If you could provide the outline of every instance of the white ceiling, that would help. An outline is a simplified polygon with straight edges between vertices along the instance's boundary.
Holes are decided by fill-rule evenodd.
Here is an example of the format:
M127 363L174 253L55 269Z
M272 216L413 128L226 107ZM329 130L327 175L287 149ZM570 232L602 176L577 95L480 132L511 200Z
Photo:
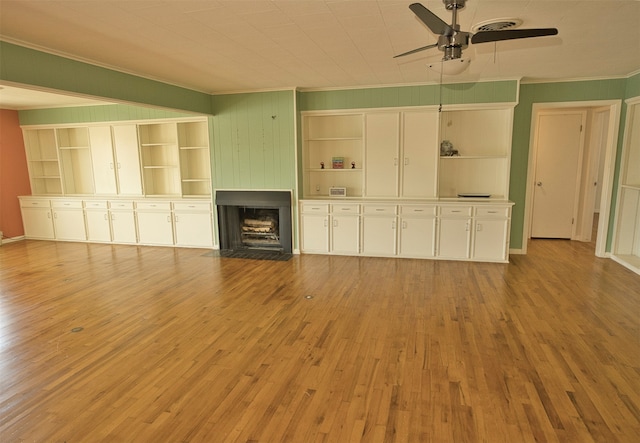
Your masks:
M428 83L440 81L439 75L425 66L442 58L437 48L394 60L394 55L436 42L437 38L407 8L412 0L113 0L0 0L0 39L169 83L213 94L230 92L290 88L331 88ZM468 0L466 7L459 12L460 29L470 31L474 24L491 19L516 17L524 20L521 28L554 27L559 29L558 36L472 45L463 52L473 60L465 73L443 81L469 81L522 78L524 82L628 76L640 69L640 0ZM422 4L450 24L451 16L440 0L422 0Z

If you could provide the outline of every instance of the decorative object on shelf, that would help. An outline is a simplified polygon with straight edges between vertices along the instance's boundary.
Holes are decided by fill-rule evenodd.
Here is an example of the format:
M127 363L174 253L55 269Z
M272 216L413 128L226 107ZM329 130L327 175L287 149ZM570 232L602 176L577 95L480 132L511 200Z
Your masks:
M344 167L344 157L333 157L332 160L332 168L335 169L343 169Z
M351 164L351 169L355 169L356 163L355 165L355 161L352 161Z
M332 197L346 197L346 187L330 187L329 191L329 195Z
M459 154L458 151L453 148L453 144L448 140L444 140L441 142L440 149L440 155L443 156L455 156Z
M325 167L325 166L324 162L320 162L320 169L324 169Z

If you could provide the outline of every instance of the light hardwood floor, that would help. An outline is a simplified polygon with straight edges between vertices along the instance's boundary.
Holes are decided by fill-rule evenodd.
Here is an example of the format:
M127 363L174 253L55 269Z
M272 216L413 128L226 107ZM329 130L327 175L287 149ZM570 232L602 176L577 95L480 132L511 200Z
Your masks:
M204 250L29 241L0 246L0 442L583 442L637 442L640 435L640 277L610 260L595 258L592 244L555 240L534 240L527 256L512 256L509 265L419 260L304 255L286 262L258 261L211 257Z

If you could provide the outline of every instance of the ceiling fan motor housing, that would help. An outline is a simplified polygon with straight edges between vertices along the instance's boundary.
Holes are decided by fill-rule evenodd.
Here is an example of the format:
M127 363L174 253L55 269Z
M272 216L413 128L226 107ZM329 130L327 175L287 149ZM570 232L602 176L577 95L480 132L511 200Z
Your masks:
M470 33L466 32L455 32L452 36L442 35L438 38L438 49L444 52L443 60L447 60L461 58L462 54L462 50L468 47L470 40Z
M444 2L446 10L460 9L464 8L466 4L466 0L443 0L443 4Z

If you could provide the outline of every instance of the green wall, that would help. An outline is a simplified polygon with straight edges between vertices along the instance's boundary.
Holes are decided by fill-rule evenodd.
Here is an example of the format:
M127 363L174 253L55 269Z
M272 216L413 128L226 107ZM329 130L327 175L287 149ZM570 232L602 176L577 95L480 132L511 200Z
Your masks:
M539 103L572 102L624 99L627 80L623 79L601 80L530 84L522 84L520 88L520 100L515 109L514 116L510 184L510 199L516 203L513 209L511 233L511 248L518 249L522 247L524 220L524 209L526 198L526 184L528 165L532 109L534 104ZM610 251L611 236L613 232L613 219L615 211L615 202L622 141L624 130L624 116L627 108L623 105L619 131L613 194L609 225L609 234L607 240L607 251Z
M295 135L295 95L293 90L283 91L222 95L214 96L213 141L212 162L214 170L214 188L249 189L292 189L296 190Z
M341 90L300 92L299 97L299 111L319 110L417 106L475 103L499 103L516 102L518 95L518 81L512 80L510 81L448 84L441 86L435 85L403 86Z
M174 118L186 118L193 117L194 114L166 109L145 107L141 106L119 104L117 105L104 105L40 109L28 110L19 111L20 125L68 124L119 121Z
M85 63L0 41L0 80L103 98L113 101L122 101L206 114L211 114L211 96L204 93Z

